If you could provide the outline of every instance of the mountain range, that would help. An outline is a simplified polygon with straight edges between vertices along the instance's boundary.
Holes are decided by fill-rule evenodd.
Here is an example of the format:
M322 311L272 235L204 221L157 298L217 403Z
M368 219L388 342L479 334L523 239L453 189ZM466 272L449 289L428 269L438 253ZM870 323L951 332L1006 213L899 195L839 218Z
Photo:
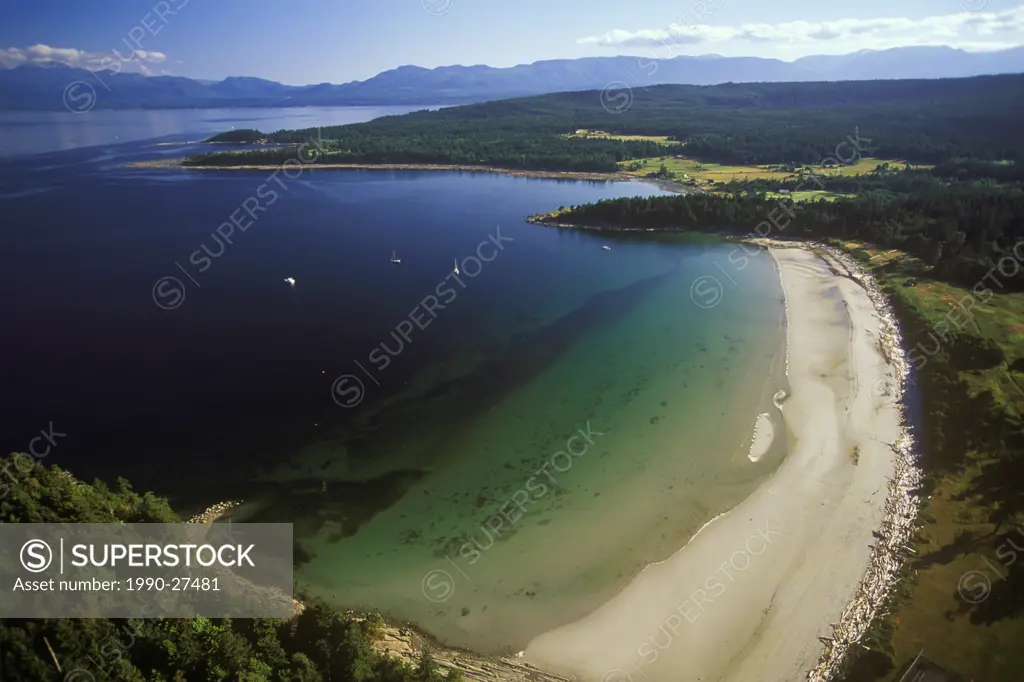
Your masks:
M729 82L786 82L948 78L1024 72L1024 47L988 52L968 52L954 48L916 46L877 51L865 50L850 54L809 56L790 62L756 57L682 56L664 60L624 56L541 61L507 68L483 66L448 66L431 69L405 65L362 81L293 86L253 77L230 77L218 82L171 76L146 76L134 73L94 72L51 62L0 70L0 110L59 110L87 104L100 109L154 108L279 107L343 105L456 104L566 91L636 88L662 84L710 85Z

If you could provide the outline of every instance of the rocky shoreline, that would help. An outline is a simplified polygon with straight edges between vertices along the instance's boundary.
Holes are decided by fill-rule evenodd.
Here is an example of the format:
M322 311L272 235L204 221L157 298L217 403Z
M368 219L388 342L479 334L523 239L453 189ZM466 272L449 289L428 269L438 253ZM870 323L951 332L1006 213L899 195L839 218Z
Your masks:
M458 670L466 680L473 682L492 682L497 680L513 682L570 682L569 678L562 677L542 671L516 658L479 656L470 652L446 648L412 627L385 622L378 638L373 644L376 650L412 666L417 664L423 651L428 649L437 663L451 671ZM187 523L210 524L232 509L243 503L239 500L219 502L190 518ZM305 609L305 603L293 598L294 615L298 615ZM356 621L366 617L349 612Z
M225 501L214 504L202 512L190 518L186 523L213 523L221 516L230 510L240 505L243 501Z
M428 649L436 662L450 671L458 670L466 680L476 681L543 682L570 682L571 679L543 671L517 658L503 657L486 658L469 652L444 648L412 628L385 624L380 638L374 645L377 650L405 662L410 665L415 665L424 649Z

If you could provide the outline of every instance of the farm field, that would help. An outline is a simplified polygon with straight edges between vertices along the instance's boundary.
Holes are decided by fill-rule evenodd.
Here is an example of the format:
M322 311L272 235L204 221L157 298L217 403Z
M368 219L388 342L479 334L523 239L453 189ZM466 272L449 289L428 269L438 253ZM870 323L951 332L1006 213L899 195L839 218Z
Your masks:
M608 139L626 141L643 141L658 142L663 144L680 146L684 143L672 140L669 140L668 136L626 135L614 135L603 131L581 129L565 136L569 138L594 139Z
M855 163L843 166L821 167L803 166L793 170L776 165L759 166L728 165L703 162L677 155L667 155L663 157L655 157L619 162L620 172L642 177L659 171L663 164L667 172L676 175L676 179L681 181L692 180L698 185L714 184L748 180L783 180L798 179L801 173L812 170L820 176L829 177L854 176L872 173L879 165L887 163L891 166L906 167L905 162L899 161L895 162L871 157L862 157ZM919 165L914 168L927 168Z

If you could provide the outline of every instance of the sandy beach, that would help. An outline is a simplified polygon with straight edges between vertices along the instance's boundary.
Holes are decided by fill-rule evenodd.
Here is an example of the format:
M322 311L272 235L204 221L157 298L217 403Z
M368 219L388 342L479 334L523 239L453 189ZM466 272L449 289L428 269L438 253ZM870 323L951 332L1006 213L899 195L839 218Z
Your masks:
M646 567L625 589L588 616L535 638L525 650L525 660L539 667L584 680L621 681L786 682L806 678L822 657L822 638L833 638L833 624L851 618L850 602L865 591L876 596L885 590L865 590L862 581L876 562L873 533L886 521L889 481L896 471L903 428L897 399L878 406L870 386L881 376L899 376L890 359L898 345L894 328L883 323L880 298L849 275L851 266L822 250L803 245L777 243L770 246L782 279L787 309L788 374L792 392L782 407L783 421L775 436L789 439L789 455L774 475L738 506L707 524L681 549L665 561ZM905 495L907 489L893 486L893 495Z
M769 413L761 413L758 417L755 424L753 436L748 455L748 458L753 462L759 461L764 455L770 447L775 437L775 431L774 424Z

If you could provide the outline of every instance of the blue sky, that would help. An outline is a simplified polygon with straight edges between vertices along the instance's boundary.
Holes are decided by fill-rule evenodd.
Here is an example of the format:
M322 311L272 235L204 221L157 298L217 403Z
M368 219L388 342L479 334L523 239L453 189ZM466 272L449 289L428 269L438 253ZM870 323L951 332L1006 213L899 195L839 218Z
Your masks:
M508 66L545 59L628 54L655 58L716 53L728 56L774 57L789 60L809 54L833 54L914 44L947 44L968 49L993 49L1024 44L1024 3L1008 0L820 0L363 0L62 0L0 0L0 65L9 66L45 59L92 67L131 57L134 48L137 58L122 70L218 79L231 75L257 76L292 84L361 80L405 63L429 67L453 64Z

